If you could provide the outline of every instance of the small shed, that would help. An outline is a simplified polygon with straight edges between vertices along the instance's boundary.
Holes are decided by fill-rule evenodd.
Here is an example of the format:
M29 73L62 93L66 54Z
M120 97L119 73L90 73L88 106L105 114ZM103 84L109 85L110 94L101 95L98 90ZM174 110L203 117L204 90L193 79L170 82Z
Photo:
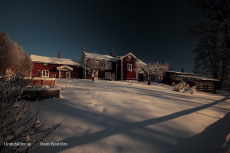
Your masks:
M173 82L176 83L180 82L180 80L178 80L178 76L198 76L194 73L179 72L177 71L166 71L163 76L163 78L162 82L169 85L172 85Z
M178 77L185 78L190 79L188 80L192 80L194 81L197 88L197 91L201 91L205 92L216 93L217 87L218 89L218 84L219 80L217 79L207 78L198 76L190 75L178 75Z

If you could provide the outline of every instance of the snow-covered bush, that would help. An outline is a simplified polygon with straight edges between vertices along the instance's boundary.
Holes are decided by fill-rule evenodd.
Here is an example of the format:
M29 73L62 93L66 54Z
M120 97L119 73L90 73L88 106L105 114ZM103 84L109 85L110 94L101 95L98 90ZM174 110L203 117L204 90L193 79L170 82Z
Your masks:
M176 83L178 84L173 83L173 89L174 91L178 91L183 93L187 93L194 94L196 91L196 86L190 87L188 83L187 85L187 83L182 81L183 82Z
M46 120L40 121L38 113L39 115L40 108L33 116L31 109L33 106L33 104L29 105L19 96L22 94L22 88L29 83L21 78L24 76L18 74L11 76L10 80L5 80L4 77L0 77L0 152L24 152L33 151L39 148L39 143L47 141L47 136L59 126L60 126L62 122L58 124L54 125L49 125Z

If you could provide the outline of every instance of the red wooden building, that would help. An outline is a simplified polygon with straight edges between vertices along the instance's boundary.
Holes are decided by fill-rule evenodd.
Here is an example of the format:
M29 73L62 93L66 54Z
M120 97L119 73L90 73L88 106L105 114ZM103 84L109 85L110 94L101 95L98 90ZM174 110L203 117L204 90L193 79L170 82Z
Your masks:
M83 49L82 58L82 60L84 60L88 58L103 59L108 60L111 62L111 66L110 69L106 70L99 70L98 74L96 74L96 77L105 79L113 77L116 80L137 80L138 78L138 73L136 69L137 62L139 62L143 64L146 64L144 63L131 53L129 53L123 56L115 56L114 53L111 53L111 55L106 55L91 53L86 52L86 49ZM83 70L83 78L91 78L90 73L87 73L87 70Z
M58 78L91 78L91 74L86 71L80 64L70 59L61 58L60 52L57 57L58 58L33 55L30 56L32 60L33 64L33 67L31 76L35 76L37 74L36 78L37 77ZM123 56L115 56L113 52L111 55L106 55L91 53L86 52L86 50L84 47L82 54L82 60L89 58L100 59L104 59L110 62L110 68L107 70L101 70L97 73L95 77L99 78L106 79L113 77L116 80L137 80L139 75L136 69L136 66L138 62L142 64L145 64L135 56L131 53L129 53Z
M143 63L141 64L145 64L134 55L131 53L129 53L123 56L120 56L119 59L116 64L117 64L117 79L120 80L137 80L138 78L138 74L137 69L136 67L138 62Z
M30 56L32 61L33 67L31 76L41 77L48 78L82 78L82 67L80 67L80 64L69 59L60 58L60 53L59 53L57 58L51 57L40 56L36 55L32 55Z

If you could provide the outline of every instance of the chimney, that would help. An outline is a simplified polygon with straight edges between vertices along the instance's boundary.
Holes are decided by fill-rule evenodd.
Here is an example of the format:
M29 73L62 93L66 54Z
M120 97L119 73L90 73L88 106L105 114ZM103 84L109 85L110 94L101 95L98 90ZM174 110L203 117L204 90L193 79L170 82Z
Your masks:
M84 46L83 51L84 52L86 52L86 48Z
M114 57L115 57L115 55L112 51L111 56Z
M60 50L59 53L57 56L57 58L60 58L61 57Z
M182 74L184 71L183 66L182 68Z

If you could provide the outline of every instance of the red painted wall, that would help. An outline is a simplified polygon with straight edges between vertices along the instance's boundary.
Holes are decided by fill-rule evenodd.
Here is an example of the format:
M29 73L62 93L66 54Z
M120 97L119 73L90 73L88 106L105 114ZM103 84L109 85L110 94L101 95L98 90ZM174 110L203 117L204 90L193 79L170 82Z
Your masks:
M136 78L136 71L135 67L136 65L136 61L133 57L129 58L128 57L124 57L123 60L123 80L135 80ZM127 68L127 66L128 64L132 64L132 71L128 71Z
M101 71L101 69L98 73L98 77L100 78L104 78L105 76L105 72L110 72L115 74L115 76L117 76L117 80L120 80L121 78L121 70L122 68L123 74L123 80L135 80L136 78L136 71L135 67L136 61L132 56L131 58L125 57L123 60L123 67L121 68L121 61L113 62L112 63L112 69L110 70L105 70ZM55 77L58 78L59 76L59 71L55 69L57 68L55 67L62 66L58 64L49 64L46 66L45 67L44 63L33 63L32 76L34 76L40 70L49 70L49 77L52 77L53 74L57 76ZM83 68L75 66L69 66L73 68L73 71L71 71L71 78L82 78L83 76ZM128 63L132 64L132 71L127 71L127 65ZM92 77L87 75L88 79ZM116 68L116 62L118 67ZM38 77L42 77L40 76L35 76ZM116 73L117 71L117 74Z
M58 78L58 70L57 72L56 67L60 66L57 64L49 64L46 66L45 67L44 63L33 63L32 76L39 77L41 77L41 75L35 76L38 72L40 70L49 70L49 77L52 77L52 74L55 74Z
M116 62L112 62L111 65L112 65L112 69L110 70L99 70L98 74L98 78L104 78L105 76L105 72L110 72L111 74L114 73L116 77Z
M82 78L83 76L82 77L83 68L82 67L74 66L69 66L73 68L73 71L71 71L71 78Z
M60 66L62 65L56 64L49 64L46 66L45 67L44 63L33 63L32 76L39 77L41 77L41 75L39 75L35 76L39 70L49 70L49 77L52 77L53 74L56 75L56 78L60 77L59 76L59 71L55 68ZM71 78L82 78L82 69L81 67L73 66L69 66L73 68L73 71L71 71Z

